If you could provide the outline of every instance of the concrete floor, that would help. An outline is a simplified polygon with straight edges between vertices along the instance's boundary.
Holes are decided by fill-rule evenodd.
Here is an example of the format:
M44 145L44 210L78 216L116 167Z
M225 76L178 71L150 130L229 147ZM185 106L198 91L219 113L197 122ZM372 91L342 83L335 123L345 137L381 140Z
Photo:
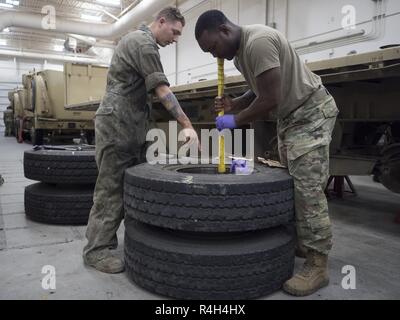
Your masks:
M81 254L85 241L85 227L73 227L51 226L33 222L25 218L23 198L24 187L34 182L24 178L23 171L23 151L32 148L27 144L17 144L15 138L0 137L0 172L7 181L0 188L0 299L164 299L144 290L129 281L125 274L107 275L85 267L82 262ZM337 199L330 201L330 213L333 224L334 246L330 258L331 285L306 299L400 299L400 225L393 222L400 213L400 195L391 193L379 184L373 182L370 177L353 177L353 182L359 193L357 197L349 196L342 200ZM44 290L41 285L44 275L41 268L46 265L53 265L56 271L56 290ZM341 285L343 277L342 268L347 265L354 266L356 271L356 289L344 290ZM264 299L293 299L282 292L278 292ZM122 257L123 226L119 231L120 246L117 251ZM296 262L296 269L303 263L299 258Z

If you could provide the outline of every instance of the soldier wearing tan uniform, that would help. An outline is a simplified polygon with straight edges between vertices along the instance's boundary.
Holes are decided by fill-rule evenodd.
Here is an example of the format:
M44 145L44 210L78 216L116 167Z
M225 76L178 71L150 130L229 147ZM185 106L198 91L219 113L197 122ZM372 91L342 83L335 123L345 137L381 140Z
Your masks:
M124 216L123 203L123 183L124 173L127 168L145 161L145 141L149 123L152 95L156 94L164 106L185 130L183 131L190 143L197 143L198 139L190 121L182 110L178 101L169 88L169 83L164 73L159 54L159 46L164 47L177 41L185 24L184 18L176 8L168 7L160 12L154 22L148 27L143 25L140 30L130 33L121 39L115 50L108 73L106 93L96 114L95 125L96 151L96 160L99 172L94 194L94 204L91 210L86 235L88 242L83 251L83 257L86 264L106 273L114 273L123 272L124 266L122 260L112 254L111 250L118 246L116 233Z
M221 130L226 128L232 129L259 119L265 119L267 114L273 110L276 111L278 120L277 129L281 162L286 165L294 180L295 195L296 222L298 238L298 246L305 249L306 260L302 269L284 284L284 290L291 294L300 296L309 295L329 283L327 264L327 257L332 245L331 225L329 220L327 200L324 191L329 175L329 146L338 111L334 99L322 85L320 77L310 71L287 40L280 32L264 25L238 26L229 21L221 11L211 10L200 16L196 26L196 38L202 50L210 53L215 57L234 60L235 65L245 78L251 90L239 98L217 97L216 102L216 111L232 112L237 110L237 115L229 114L217 118L217 128Z

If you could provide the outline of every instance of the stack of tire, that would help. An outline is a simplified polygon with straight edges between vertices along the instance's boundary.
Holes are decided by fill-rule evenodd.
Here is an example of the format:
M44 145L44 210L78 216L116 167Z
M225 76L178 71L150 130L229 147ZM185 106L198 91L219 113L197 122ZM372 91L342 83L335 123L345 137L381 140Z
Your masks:
M26 178L41 182L30 185L25 188L24 199L26 216L33 221L52 224L67 225L83 225L87 224L90 211L93 204L93 198L94 186L98 175L95 159L95 153L94 148L82 149L81 147L69 146L64 147L37 147L24 153L24 174Z
M124 184L125 222L125 263L129 278L142 287L154 293L178 299L214 300L255 299L268 295L280 289L284 282L292 276L294 267L295 235L293 226L294 208L293 180L285 170L256 165L253 173L248 176L240 176L232 174L221 175L216 173L216 167L204 165L158 165L142 164L126 170Z

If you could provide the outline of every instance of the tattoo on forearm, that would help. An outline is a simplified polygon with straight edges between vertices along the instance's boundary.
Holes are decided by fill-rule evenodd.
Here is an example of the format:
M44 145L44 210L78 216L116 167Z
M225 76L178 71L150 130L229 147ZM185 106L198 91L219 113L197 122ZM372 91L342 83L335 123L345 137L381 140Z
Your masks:
M164 106L176 120L187 120L187 118L180 105L177 99L173 93L170 93L165 96L160 98L160 100Z

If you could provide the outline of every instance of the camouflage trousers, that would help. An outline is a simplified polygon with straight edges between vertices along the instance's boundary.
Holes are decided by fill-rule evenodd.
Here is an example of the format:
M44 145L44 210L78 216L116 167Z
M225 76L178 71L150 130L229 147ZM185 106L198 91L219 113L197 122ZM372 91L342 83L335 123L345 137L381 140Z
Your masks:
M288 167L290 175L294 178L295 198L296 226L299 245L319 252L323 254L328 254L332 246L332 236L330 219L328 213L328 207L325 190L329 175L329 147L338 111L334 98L322 87L321 89L315 93L299 108L282 120L278 120L278 145L281 162Z
M90 213L86 234L88 242L83 251L84 256L90 259L101 259L102 254L109 249L114 249L118 246L117 231L124 217L123 194L123 187L124 173L126 169L145 161L145 140L148 124L148 112L143 108L138 108L132 105L131 99L112 94L107 94L96 114L95 125L96 153L96 161L99 173L96 183L93 199L94 203Z

